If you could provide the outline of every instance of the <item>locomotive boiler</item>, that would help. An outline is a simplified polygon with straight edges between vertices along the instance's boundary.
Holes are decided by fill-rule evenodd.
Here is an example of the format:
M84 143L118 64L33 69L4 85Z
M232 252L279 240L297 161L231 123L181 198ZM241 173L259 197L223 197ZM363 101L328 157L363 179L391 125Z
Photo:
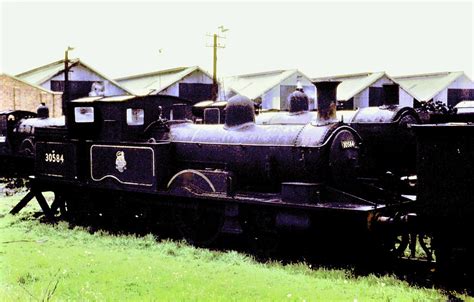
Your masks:
M279 190L282 182L296 182L329 183L337 187L349 186L355 180L359 157L358 150L361 139L352 128L335 122L328 114L320 116L318 120L311 124L301 125L275 125L271 127L254 124L254 104L244 97L238 96L228 102L226 109L226 121L224 125L199 125L188 123L175 124L170 126L169 138L175 145L175 157L177 166L181 168L215 169L233 171L236 186L250 190ZM329 90L334 94L337 82L319 83L321 92ZM321 94L321 99L334 100L334 95L325 95ZM321 101L321 112L324 105L329 106Z

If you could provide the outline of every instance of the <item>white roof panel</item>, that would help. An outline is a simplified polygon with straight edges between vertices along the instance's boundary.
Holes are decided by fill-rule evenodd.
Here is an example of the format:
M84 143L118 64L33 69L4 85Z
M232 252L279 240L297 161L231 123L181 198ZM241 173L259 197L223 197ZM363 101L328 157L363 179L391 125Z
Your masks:
M395 81L415 98L419 101L429 101L436 95L444 89L448 87L454 81L464 74L461 70L458 72L447 72L428 74L421 74L417 75L403 76L393 77Z
M268 72L235 76L226 78L225 83L226 87L231 89L238 93L238 94L243 95L251 99L255 99L260 96L292 75L298 72L297 70L279 70Z
M328 77L316 78L312 81L323 81L328 80L337 81L341 81L337 89L337 99L341 101L346 101L350 99L383 77L386 76L385 72L370 72L366 73L362 73L345 75L332 76Z

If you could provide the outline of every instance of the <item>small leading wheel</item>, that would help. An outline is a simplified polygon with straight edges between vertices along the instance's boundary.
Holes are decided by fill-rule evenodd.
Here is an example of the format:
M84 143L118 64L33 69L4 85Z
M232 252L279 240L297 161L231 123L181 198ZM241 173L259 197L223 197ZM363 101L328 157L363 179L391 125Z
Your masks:
M410 237L408 233L400 233L398 234L394 234L390 236L386 239L384 243L385 249L388 253L388 255L394 258L398 258L406 256L405 253L410 242Z
M216 241L220 234L224 221L224 209L218 206L204 205L197 203L185 208L180 208L175 210L176 225L182 236L191 244L204 247L209 246Z
M424 253L423 257L425 257L427 261L431 262L436 260L435 257L434 249L432 244L433 240L433 238L431 235L423 233L419 233L421 234L418 234L418 241L420 246Z
M281 234L276 230L275 219L275 213L268 211L250 211L246 210L240 216L240 224L243 230L243 234L248 242L253 253L255 253L257 257L268 258L276 255L280 246Z
M60 214L61 218L74 224L79 224L83 223L87 221L88 215L88 206L86 202L82 199L74 198L70 196L62 196L63 201L59 207Z

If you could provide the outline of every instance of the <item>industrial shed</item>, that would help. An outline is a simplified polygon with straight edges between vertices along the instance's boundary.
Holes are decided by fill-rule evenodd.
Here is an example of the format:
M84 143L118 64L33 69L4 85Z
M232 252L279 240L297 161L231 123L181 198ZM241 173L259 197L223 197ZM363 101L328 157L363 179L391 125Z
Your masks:
M316 93L316 89L307 76L295 69L296 70L281 70L258 73L234 76L230 77L224 79L227 98L237 94L243 95L262 105L262 109L288 110L287 98L289 94L296 90L297 84L300 84L310 99L310 109L315 108Z
M344 109L349 110L371 106L378 106L382 104L384 96L383 95L383 84L393 84L394 80L384 72L367 72L365 73L349 74L324 77L317 78L313 78L313 81L340 81L341 83L337 89L337 99L341 108ZM400 87L399 94L399 105L413 107L413 98L404 88Z
M62 93L49 90L37 85L31 84L14 76L6 74L0 74L0 111L5 110L26 110L35 112L37 108L41 103L45 103L49 107L51 116L57 117L62 114L61 106L62 102Z
M128 89L132 91L137 95L153 95L160 94L176 96L190 100L194 103L205 100L210 100L212 96L212 76L196 65L191 67L181 67L130 76L122 77L115 80ZM220 86L218 83L218 94L220 91Z
M91 96L101 95L99 96L110 96L130 94L130 92L111 79L100 73L85 63L78 59L73 59L69 61L69 74L70 100L92 95ZM26 82L40 86L48 90L64 92L64 75L65 65L64 60L60 60L19 74L16 77Z
M410 94L416 103L430 101L430 100L439 101L447 105L454 106L462 100L474 100L474 82L465 75L461 70L457 72L446 72L401 76L393 77L394 80Z

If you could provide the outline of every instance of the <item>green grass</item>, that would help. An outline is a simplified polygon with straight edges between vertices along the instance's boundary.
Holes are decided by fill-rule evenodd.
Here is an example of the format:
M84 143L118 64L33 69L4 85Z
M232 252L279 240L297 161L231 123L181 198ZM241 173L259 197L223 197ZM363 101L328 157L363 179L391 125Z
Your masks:
M55 225L42 224L30 214L37 209L34 201L17 216L5 215L21 196L0 198L0 254L0 301L51 300L74 300L139 301L144 300L169 301L446 301L446 297L438 290L410 287L407 283L390 276L380 277L355 277L348 270L312 269L303 263L283 266L279 263L258 263L248 256L234 252L219 252L195 248L182 242L165 241L158 243L151 234L144 237L126 236L114 236L101 231L91 234L83 228L71 229L65 221Z

